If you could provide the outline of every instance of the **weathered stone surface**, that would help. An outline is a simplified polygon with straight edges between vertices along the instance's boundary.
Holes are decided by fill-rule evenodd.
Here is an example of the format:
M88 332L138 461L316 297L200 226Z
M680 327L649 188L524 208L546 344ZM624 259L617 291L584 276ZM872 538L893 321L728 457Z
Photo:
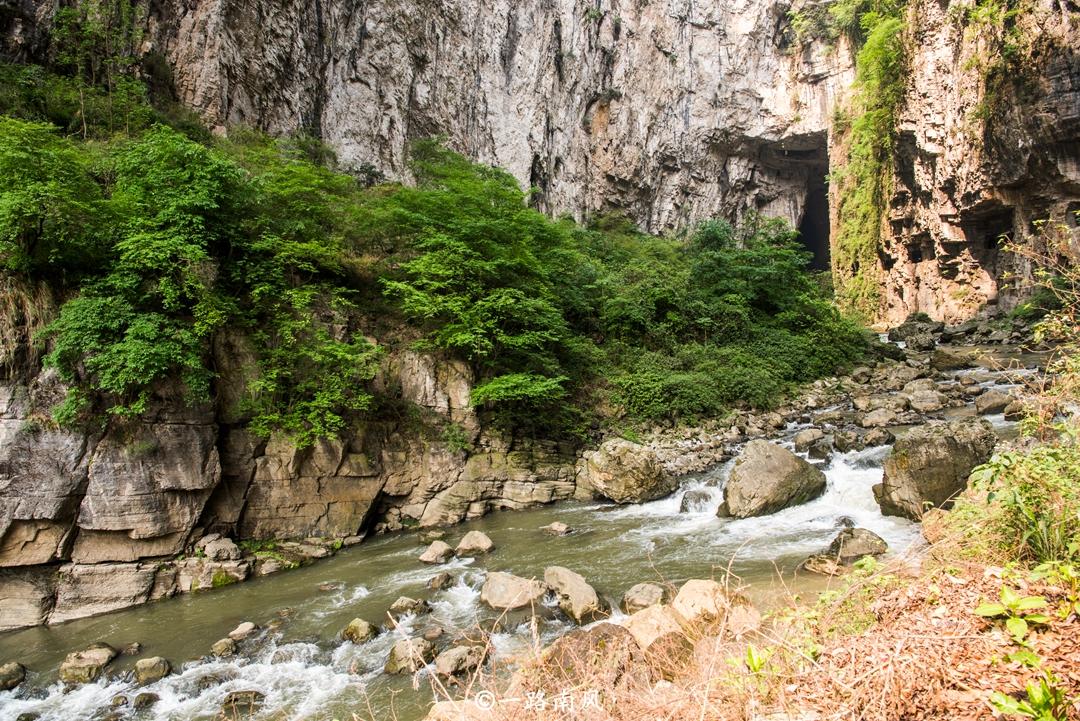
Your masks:
M426 587L431 590L443 590L452 586L455 582L454 578L450 573L442 572L437 574L428 580Z
M354 618L346 627L342 632L342 638L356 644L361 644L370 640L376 636L378 632L377 628L363 619L359 618Z
M931 355L930 364L933 369L944 372L947 371L959 370L971 367L973 364L968 354L955 350L950 350L939 348Z
M391 674L413 673L417 671L435 658L436 650L432 643L422 638L400 639L392 648L384 668L385 672Z
M203 549L207 558L213 561L231 561L238 560L242 557L242 553L235 543L231 539L225 538L219 538L205 545Z
M211 647L211 652L215 657L224 658L230 657L236 654L237 650L237 644L233 639L226 637L214 643Z
M136 662L134 671L136 682L141 685L147 685L160 680L171 673L171 665L165 658L159 657L150 657L152 658L141 659Z
M562 611L579 624L589 623L607 615L608 605L585 580L581 575L564 567L552 566L545 569L543 582L555 592Z
M635 638L627 628L613 623L599 623L588 629L576 629L557 639L543 654L537 670L541 678L571 687L601 686L608 689L616 688L625 677L641 675L645 670L642 661L642 652Z
M685 636L687 622L679 613L669 606L654 605L636 612L622 622L637 643L640 648L647 650L655 642L668 636Z
M388 610L387 613L392 620L396 621L406 615L421 615L430 611L430 607L426 600L420 599L415 599L403 596L395 600Z
M25 678L26 672L24 667L20 664L16 662L9 662L0 665L0 691L7 691L15 688L21 684Z
M695 513L715 510L715 504L712 493L703 489L693 489L685 492L680 502L680 513Z
M592 489L595 493L618 503L638 503L666 496L673 492L677 486L677 480L665 470L653 450L648 447L619 438L606 441L595 451L586 453L578 474L578 483Z
M439 654L434 661L436 673L440 676L450 677L469 674L473 672L483 663L485 656L485 649L480 646L467 644L451 647Z
M820 495L826 487L826 477L822 472L784 448L762 440L749 442L734 464L724 490L725 499L719 513L739 518L770 514L792 505L804 503Z
M72 564L61 567L58 576L55 607L49 617L49 623L58 623L117 610L143 603L154 598L159 575L159 565L154 563L109 563L92 565ZM165 570L161 575L166 578L169 572Z
M556 521L549 524L541 529L550 534L550 535L561 536L569 534L572 530L570 526L562 522Z
M239 624L236 628L229 632L228 636L235 641L242 641L250 636L258 630L258 627L254 622L246 621Z
M263 704L265 696L262 692L255 690L231 691L222 702L221 713L224 718L233 719L238 719L250 717L257 713Z
M91 683L99 678L104 668L119 654L116 650L104 643L96 643L86 649L68 654L59 669L59 677L61 681L70 684L78 684Z
M198 591L221 587L246 580L251 570L251 564L248 560L230 561L213 561L202 558L189 558L177 563L177 589L181 592Z
M825 553L828 557L834 559L843 564L849 565L865 556L880 556L888 551L888 544L875 533L863 528L849 528L840 532L831 543Z
M935 390L916 390L910 394L910 403L912 410L922 413L929 413L939 411L947 404L948 400L947 396Z
M480 531L473 530L468 532L457 545L455 552L458 556L474 556L486 554L494 550L495 546L491 539L487 535Z
M896 442L891 453L884 463L883 482L874 486L874 494L884 514L919 519L927 507L947 507L953 497L966 487L967 479L974 467L989 459L997 440L992 428L988 423L975 421L958 421L953 423L928 425L914 429Z
M806 452L813 443L823 438L825 434L821 429L815 428L810 428L799 432L792 438L796 452Z
M55 602L56 586L56 570L51 567L31 567L14 569L0 569L0 632L30 626L40 625L46 622Z
M747 600L730 592L724 585L712 580L692 579L683 584L672 601L671 608L675 611L689 624L709 623L721 620L736 606L749 605Z
M665 596L665 590L662 586L652 583L640 583L633 586L625 592L621 604L622 608L626 613L631 614L650 606L661 604Z
M977 396L975 400L975 404L976 410L979 415L989 415L1003 413L1015 399L1010 395L996 391L991 390Z
M436 540L419 556L419 560L423 563L430 564L440 564L445 563L454 556L454 549L442 540Z
M548 591L545 584L536 580L523 578L504 572L489 572L481 589L480 600L492 608L499 610L511 610L525 607L538 603Z

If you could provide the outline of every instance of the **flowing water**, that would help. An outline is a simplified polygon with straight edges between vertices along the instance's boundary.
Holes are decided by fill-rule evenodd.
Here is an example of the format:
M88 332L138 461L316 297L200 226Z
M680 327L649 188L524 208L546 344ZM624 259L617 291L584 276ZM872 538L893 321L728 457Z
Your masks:
M597 503L566 503L517 512L502 512L449 529L445 539L453 545L468 529L483 530L497 546L489 556L430 567L416 561L422 549L417 534L405 533L377 537L316 564L207 593L194 594L53 627L34 628L0 635L0 661L17 660L30 669L29 682L16 691L0 693L0 721L14 721L23 713L38 713L40 721L93 721L115 710L110 704L118 694L155 693L161 700L141 712L120 706L121 717L150 721L190 721L221 718L220 705L229 692L255 690L265 694L264 706L254 718L282 720L415 719L422 716L433 698L424 678L416 691L410 678L385 676L381 670L393 641L437 625L449 631L490 625L496 614L479 605L479 589L487 570L506 570L522 576L542 576L546 566L558 564L580 572L616 608L623 592L637 582L719 577L729 568L748 586L748 594L762 607L786 598L791 589L819 589L826 581L791 574L802 559L823 549L846 523L870 529L888 541L892 553L901 553L919 542L918 526L905 520L881 516L870 487L881 480L881 464L888 447L835 455L826 467L827 491L817 500L764 517L740 520L720 519L715 515L730 462L703 474L688 477L675 495L650 503L626 506ZM175 674L147 687L137 689L128 676L135 659L121 656L109 669L109 678L67 691L55 680L59 665L66 653L101 640L119 648L136 641L144 645L142 656L160 655L172 660ZM429 599L433 613L403 620L400 627L360 646L339 640L340 630L355 616L378 622L393 601L403 595ZM255 639L244 642L241 656L228 660L206 659L211 644L247 619L263 627ZM532 643L529 624L510 621L492 638L495 656L518 653ZM547 642L571 628L552 608L539 622L540 641ZM444 570L455 576L457 583L443 591L427 591L426 581ZM540 529L555 520L569 524L575 532L558 538ZM687 492L696 500L687 511L679 511ZM1009 427L1000 416L990 418L1004 433ZM805 426L791 425L787 438ZM970 407L951 414L971 414Z

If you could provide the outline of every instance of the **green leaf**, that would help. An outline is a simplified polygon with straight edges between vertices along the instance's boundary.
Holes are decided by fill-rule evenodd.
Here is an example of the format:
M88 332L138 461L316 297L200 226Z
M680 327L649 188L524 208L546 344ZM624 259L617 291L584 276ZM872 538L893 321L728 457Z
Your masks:
M1028 624L1022 617L1011 617L1006 622L1006 630L1012 635L1015 640L1021 640L1027 635L1028 629Z
M1047 603L1046 599L1042 597L1023 597L1016 605L1016 609L1020 611L1027 611L1045 607Z
M1004 605L995 603L985 603L974 609L974 613L977 615L990 618L1000 616L1007 614L1008 610Z

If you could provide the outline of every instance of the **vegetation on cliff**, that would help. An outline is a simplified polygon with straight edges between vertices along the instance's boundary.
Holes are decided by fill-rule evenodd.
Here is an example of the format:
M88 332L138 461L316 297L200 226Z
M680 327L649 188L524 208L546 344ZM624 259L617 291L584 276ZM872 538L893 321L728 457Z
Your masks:
M229 337L248 349L245 404L237 413L262 435L281 429L302 445L343 430L350 417L372 407L371 385L383 344L412 341L469 362L478 375L472 402L510 427L535 426L535 432L585 434L597 408L614 403L639 420L677 420L716 414L742 400L764 407L777 399L789 385L830 373L859 355L865 344L857 326L841 317L808 270L796 233L779 221L751 217L738 227L719 220L703 224L685 238L651 237L615 218L598 218L587 227L531 210L527 195L505 171L474 164L432 140L414 147L415 186L376 184L337 169L332 154L315 140L274 139L240 128L217 140L174 108L165 114L150 103L144 87L129 80L93 85L34 67L4 66L0 77L0 259L4 274L28 287L47 285L62 302L38 340L49 348L44 363L57 369L71 391L55 413L60 422L141 415L162 388L181 387L191 402L209 401L221 372L214 342Z

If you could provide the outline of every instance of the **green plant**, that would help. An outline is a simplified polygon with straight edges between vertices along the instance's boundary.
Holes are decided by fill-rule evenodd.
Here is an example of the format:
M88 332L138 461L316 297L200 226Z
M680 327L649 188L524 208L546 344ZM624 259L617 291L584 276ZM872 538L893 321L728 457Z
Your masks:
M1004 693L995 691L990 695L989 702L998 713L1009 716L1021 716L1039 721L1065 721L1068 717L1071 704L1059 679L1048 671L1044 671L1040 678L1025 685L1026 699L1020 699Z
M1050 619L1042 613L1036 614L1030 612L1047 607L1047 600L1040 596L1021 596L1007 586L1002 586L1000 593L1000 603L983 603L974 610L975 615L993 619L1000 618L1004 619L1005 627L1017 645L1026 645L1026 639L1030 626L1034 624L1046 624Z

